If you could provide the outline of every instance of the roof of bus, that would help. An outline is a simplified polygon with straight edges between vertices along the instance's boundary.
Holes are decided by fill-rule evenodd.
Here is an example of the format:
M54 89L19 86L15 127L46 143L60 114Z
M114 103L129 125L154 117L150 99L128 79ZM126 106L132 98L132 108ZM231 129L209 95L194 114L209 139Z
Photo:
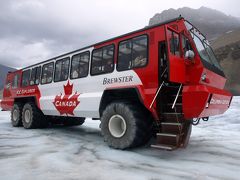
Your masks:
M179 17L165 21L151 26L147 26L141 29L136 30L119 36L109 39L93 44L76 50L60 55L49 59L32 65L22 68L22 70L29 68L33 66L35 66L40 65L49 61L54 60L56 59L67 55L70 54L86 49L91 47L105 43L109 41L115 40L115 39L130 35L135 33L150 29L154 28L161 25L171 23L169 22L173 22L177 20L184 19L183 17L179 16Z

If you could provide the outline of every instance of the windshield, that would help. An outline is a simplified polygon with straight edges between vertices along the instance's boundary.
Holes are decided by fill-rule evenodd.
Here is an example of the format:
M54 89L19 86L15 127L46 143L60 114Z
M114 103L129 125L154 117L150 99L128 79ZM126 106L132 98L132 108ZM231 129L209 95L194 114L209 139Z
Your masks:
M218 70L222 71L222 68L219 63L215 56L213 51L209 44L204 35L203 35L194 27L189 23L186 21L185 20L185 24L188 30L192 36L192 37L194 41L199 54L202 60L212 65L218 69Z

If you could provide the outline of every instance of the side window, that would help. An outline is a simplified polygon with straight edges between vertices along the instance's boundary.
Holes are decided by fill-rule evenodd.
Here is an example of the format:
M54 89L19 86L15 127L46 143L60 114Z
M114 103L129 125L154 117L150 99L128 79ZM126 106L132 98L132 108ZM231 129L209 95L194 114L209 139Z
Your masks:
M117 66L117 70L121 71L131 69L132 63L131 65L132 61L132 45L131 40L127 40L129 41L124 41L119 44L118 59Z
M148 37L145 35L137 37L136 37L132 39L125 41L120 42L119 45L118 57L117 68L118 71L128 70L134 68L142 67L146 66L148 59Z
M109 73L113 71L114 65L114 46L112 45L110 46L103 47L102 63L102 72L105 73Z
M93 51L92 56L91 70L91 74L96 75L96 74L100 74L102 70L101 64L102 56L102 49L97 49Z
M30 85L34 85L36 76L36 67L32 69L31 74L30 81Z
M23 71L22 76L22 87L25 87L29 85L30 73L30 68L29 70Z
M147 55L148 57L147 52L148 54L147 49L147 36L139 36L141 37L134 38L132 42L133 42L132 53L133 60L132 67L134 68L138 67L142 67L146 65L147 63Z
M44 65L43 64L41 79L41 83L44 84L51 83L53 78L53 75L54 63L52 62Z
M31 72L30 83L30 85L38 85L39 84L39 80L41 71L41 66L37 67L34 67Z
M12 88L15 89L19 86L19 81L20 77L19 74L15 74L14 79L13 77Z
M191 50L193 50L189 41L188 38L183 35L181 35L182 39L181 37L182 41L182 47L184 55L185 55L186 51Z
M114 67L114 45L110 45L110 46L103 47L99 49L93 50L92 54L91 71L91 75L94 75L108 73L112 72Z
M165 41L161 41L159 44L159 63L160 67L164 68L161 70L164 71L165 67L166 69L167 63L167 56L166 43Z
M170 30L168 30L168 34L169 40L170 50L171 54L178 56L180 56L180 47L179 38L179 34L176 33Z
M41 70L41 66L40 66L38 67L37 68L36 72L35 85L38 85L40 81Z
M70 78L73 79L85 77L88 75L89 62L90 56L89 52L85 52L83 53L82 53L75 55L72 57Z
M67 80L68 79L69 69L69 64L70 58L68 57L66 58L65 58L61 60L56 61L55 67L54 80L55 82Z

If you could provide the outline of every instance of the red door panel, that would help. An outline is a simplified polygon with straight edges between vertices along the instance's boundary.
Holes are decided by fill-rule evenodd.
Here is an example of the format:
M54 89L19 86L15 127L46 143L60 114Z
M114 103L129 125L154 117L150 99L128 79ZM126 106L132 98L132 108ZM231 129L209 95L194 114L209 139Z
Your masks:
M169 70L168 68L169 76L169 81L174 82L181 83L185 83L186 79L186 70L183 56L182 56L180 44L180 34L175 30L168 26L165 26L166 36L167 42L168 60L168 64Z

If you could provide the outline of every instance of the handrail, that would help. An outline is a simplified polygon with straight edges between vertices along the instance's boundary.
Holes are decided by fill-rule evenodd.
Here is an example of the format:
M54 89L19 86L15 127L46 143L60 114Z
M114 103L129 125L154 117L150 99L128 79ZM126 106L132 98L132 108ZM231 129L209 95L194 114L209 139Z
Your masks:
M164 80L158 89L153 99L153 100L150 105L150 108L152 108L153 104L155 101L161 89L165 82L164 83Z
M161 75L161 77L164 75L167 69L167 66Z
M172 106L172 110L174 108L178 97L182 86L182 84L181 84L178 90L176 97Z

